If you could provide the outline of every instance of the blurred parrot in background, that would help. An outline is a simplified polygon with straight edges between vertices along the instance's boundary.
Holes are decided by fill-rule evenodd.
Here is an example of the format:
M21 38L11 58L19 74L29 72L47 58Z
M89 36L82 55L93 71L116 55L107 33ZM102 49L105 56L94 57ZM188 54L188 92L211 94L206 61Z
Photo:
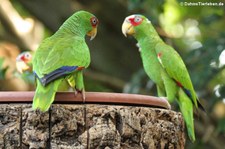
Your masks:
M32 52L26 51L21 53L17 56L16 61L16 66L17 72L14 73L15 76L19 78L21 78L25 81L30 84L34 84L35 80L34 73L33 75L32 56Z
M36 77L37 86L35 94L33 100L33 110L38 109L43 112L47 111L54 100L56 92L59 88L62 82L66 80L71 87L75 89L75 94L81 91L82 95L84 101L85 95L83 79L83 74L82 70L88 67L90 63L90 54L89 49L85 41L85 35L91 36L90 40L94 39L97 33L98 19L92 14L88 12L84 11L79 11L75 13L64 22L57 32L50 37L45 39L39 46L34 55L33 60L33 70Z
M31 52L26 51L21 53L17 56L16 61L16 67L18 72L22 74L23 72L27 71L32 72L32 56Z
M145 16L141 15L131 15L126 17L122 25L122 33L126 36L131 35L138 41L137 45L138 45L144 68L145 71L152 81L156 83L157 91L159 97L166 97L169 102L173 102L176 98L184 118L188 132L189 137L193 143L195 141L194 124L193 111L193 107L198 108L204 109L199 102L191 81L189 74L183 61L178 53L170 46L163 42L163 40L161 39L151 23Z

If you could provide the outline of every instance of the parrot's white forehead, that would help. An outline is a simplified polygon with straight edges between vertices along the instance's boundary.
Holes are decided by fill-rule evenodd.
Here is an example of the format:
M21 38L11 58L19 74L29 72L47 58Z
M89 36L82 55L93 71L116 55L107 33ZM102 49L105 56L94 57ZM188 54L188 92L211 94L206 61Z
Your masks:
M31 56L32 55L28 52L24 52L20 54L16 57L16 61L21 61L21 57L25 55L27 55Z
M23 56L23 54L19 54L16 58L16 61L20 61L22 56Z
M129 19L134 18L137 16L141 17L142 16L138 14L134 14L129 16L128 16L124 19L127 21L129 21ZM147 23L151 23L152 22L148 19L146 19L147 21Z
M137 15L132 14L134 15L131 15L125 18L125 20L128 20L135 17Z

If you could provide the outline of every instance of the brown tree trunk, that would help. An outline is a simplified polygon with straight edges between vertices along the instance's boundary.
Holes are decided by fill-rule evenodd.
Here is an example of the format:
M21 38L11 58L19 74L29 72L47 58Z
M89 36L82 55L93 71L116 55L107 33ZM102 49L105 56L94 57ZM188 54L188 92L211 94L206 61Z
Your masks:
M150 107L110 105L96 104L54 104L49 112L41 113L37 111L33 111L30 104L0 104L0 148L41 148L43 148L84 149L88 148L93 149L97 148L101 149L118 148L130 149L167 148L184 148L185 141L184 124L181 114L170 110Z

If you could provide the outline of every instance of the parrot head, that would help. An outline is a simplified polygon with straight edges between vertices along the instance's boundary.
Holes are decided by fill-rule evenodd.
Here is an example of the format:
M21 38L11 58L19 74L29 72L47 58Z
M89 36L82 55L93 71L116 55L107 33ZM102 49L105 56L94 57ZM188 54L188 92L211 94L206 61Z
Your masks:
M16 67L19 72L22 73L25 71L30 70L31 68L30 63L31 65L32 60L32 56L30 52L23 52L17 56L16 61Z
M138 35L138 34L142 34L146 32L146 30L145 26L148 25L148 30L149 28L149 24L151 24L151 23L145 16L137 14L133 15L131 15L125 18L125 19L122 25L122 32L126 38L128 36L126 35L131 35L135 37L139 36Z
M73 33L75 32L77 35L77 33L81 35L81 36L86 35L90 37L90 40L93 40L97 34L97 29L99 22L97 18L92 14L86 11L85 11L82 10L75 13L65 21L63 25L62 24L61 29L65 30L69 30L68 29Z

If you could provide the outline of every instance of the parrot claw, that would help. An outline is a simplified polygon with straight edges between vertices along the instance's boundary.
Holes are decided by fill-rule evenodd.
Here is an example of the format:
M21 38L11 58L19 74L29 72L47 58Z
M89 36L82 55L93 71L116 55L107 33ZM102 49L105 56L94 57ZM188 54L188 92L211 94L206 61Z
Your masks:
M83 103L85 103L86 96L85 95L85 91L86 90L82 89L82 95Z
M78 94L79 92L82 96L82 100L84 104L85 102L85 97L86 99L85 94L85 90L83 89L81 90L75 89L74 94L75 94L75 98Z
M75 98L77 96L78 92L75 88L74 92Z
M171 106L168 101L167 97L159 97L162 99L167 101L167 107L170 111L171 110Z

